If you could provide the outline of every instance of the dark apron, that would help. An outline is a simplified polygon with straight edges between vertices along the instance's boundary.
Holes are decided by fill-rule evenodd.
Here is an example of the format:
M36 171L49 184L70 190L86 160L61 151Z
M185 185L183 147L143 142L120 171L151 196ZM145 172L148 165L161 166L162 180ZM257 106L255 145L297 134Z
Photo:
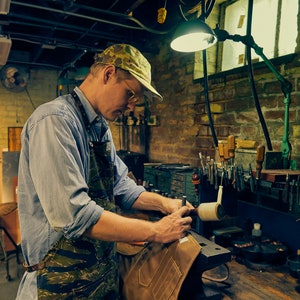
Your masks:
M119 287L118 276L118 266L115 243L91 239L84 237L74 240L63 237L53 245L43 260L43 267L37 271L38 299L101 299L113 300L118 298L118 291ZM110 142L90 142L90 154L89 187L89 195L95 202L106 210L114 212L116 209L113 194L113 167L110 157ZM82 105L78 104L79 99L76 94L71 93L77 104L87 125L85 113L82 113Z

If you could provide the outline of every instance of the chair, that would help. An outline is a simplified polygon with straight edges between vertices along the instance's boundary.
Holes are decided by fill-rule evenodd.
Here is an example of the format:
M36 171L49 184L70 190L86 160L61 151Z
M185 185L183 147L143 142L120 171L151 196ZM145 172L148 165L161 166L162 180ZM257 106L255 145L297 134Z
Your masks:
M0 227L1 234L0 239L0 261L3 261L6 265L6 279L10 282L11 278L9 271L9 256L13 253L17 254L16 255L17 264L20 264L19 254L20 250L19 247L14 240L6 228L3 226L2 217L8 215L17 209L17 203L13 202L8 202L10 203L1 203L0 206L0 222L1 220ZM4 240L4 236L5 234L12 244L14 246L15 250L7 252L5 249Z

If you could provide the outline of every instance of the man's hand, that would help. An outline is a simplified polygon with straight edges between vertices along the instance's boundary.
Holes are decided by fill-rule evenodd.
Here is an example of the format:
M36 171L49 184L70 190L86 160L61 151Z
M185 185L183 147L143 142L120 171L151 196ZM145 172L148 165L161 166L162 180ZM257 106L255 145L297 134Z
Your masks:
M165 214L176 212L178 210L182 207L182 200L180 199L176 199L166 198L165 197L164 202L165 211L161 211ZM195 208L192 205L192 204L187 201L186 200L186 205L188 208L193 210Z
M133 209L140 210L149 210L158 211L164 214L165 215L170 214L177 211L178 210L182 207L182 200L180 199L176 199L168 198L156 193L146 191L141 193L139 197L137 198L132 207ZM194 208L187 200L186 202L186 206L191 209L195 209Z
M191 229L192 218L188 216L192 210L188 206L184 206L177 210L171 214L162 218L162 219L157 222L153 223L155 235L154 236L154 242L168 243L182 238L186 235L187 231Z

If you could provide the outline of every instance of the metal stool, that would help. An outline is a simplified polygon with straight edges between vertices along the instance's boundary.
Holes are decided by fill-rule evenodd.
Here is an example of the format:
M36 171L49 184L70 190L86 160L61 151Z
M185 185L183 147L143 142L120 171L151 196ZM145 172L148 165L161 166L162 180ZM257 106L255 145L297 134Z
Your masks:
M7 272L6 279L10 282L11 278L9 271L9 255L6 253L3 241L1 236L0 239L0 260L5 262L6 264L6 274ZM4 203L0 204L0 221L2 217L7 215L11 213L15 210L17 209L17 203L13 202L8 202L10 203ZM15 242L12 237L6 229L6 228L1 225L3 224L0 224L0 230L4 232L4 233L8 238L11 242L15 248L15 249L17 264L20 264L19 253L19 248L17 244Z

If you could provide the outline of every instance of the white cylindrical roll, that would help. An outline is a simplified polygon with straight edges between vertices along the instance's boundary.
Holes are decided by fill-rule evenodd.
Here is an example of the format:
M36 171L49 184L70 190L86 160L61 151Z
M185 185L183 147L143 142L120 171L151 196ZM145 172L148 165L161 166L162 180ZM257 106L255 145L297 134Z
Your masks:
M202 221L216 221L220 220L223 216L224 211L222 206L220 203L216 202L213 202L209 203L204 203L200 204L196 210L197 212L197 214Z

